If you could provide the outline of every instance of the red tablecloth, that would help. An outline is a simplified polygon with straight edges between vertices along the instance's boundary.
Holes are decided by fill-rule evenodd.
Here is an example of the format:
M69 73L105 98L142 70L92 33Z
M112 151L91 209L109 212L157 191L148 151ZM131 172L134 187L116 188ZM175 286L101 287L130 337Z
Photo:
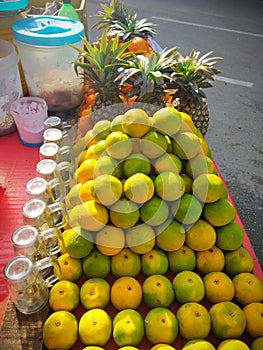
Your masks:
M28 180L35 176L35 167L39 159L39 148L32 148L21 145L18 140L17 132L9 135L0 137L0 245L1 249L0 260L0 325L3 316L8 295L3 276L3 268L7 261L13 256L13 252L11 244L11 236L14 230L23 224L21 212L22 206L27 199L25 191L25 185ZM256 259L256 256L238 214L236 220L244 229L245 236L243 245L248 249L255 261L254 273L263 280L263 273L261 268Z

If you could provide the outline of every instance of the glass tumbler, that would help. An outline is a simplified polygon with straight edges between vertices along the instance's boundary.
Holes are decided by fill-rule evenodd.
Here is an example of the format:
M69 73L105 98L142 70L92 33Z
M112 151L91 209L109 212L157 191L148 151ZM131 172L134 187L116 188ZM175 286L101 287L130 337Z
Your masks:
M7 262L4 268L4 276L10 297L18 310L24 314L32 314L42 309L47 304L48 298L48 288L52 286L58 279L58 278L55 274L44 279L41 274L40 271L49 267L53 267L53 257L47 257L34 263L27 257L23 256L16 256Z

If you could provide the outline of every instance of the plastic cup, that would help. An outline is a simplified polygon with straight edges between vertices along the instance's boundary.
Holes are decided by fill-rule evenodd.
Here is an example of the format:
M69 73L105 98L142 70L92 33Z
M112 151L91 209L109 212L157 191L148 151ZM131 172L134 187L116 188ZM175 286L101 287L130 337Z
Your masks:
M12 103L10 111L15 121L18 130L19 136L19 140L23 145L33 147L39 147L43 142L43 133L45 128L44 123L45 119L47 118L48 112L47 113L48 108L46 103L44 99L37 97L23 97L18 99Z

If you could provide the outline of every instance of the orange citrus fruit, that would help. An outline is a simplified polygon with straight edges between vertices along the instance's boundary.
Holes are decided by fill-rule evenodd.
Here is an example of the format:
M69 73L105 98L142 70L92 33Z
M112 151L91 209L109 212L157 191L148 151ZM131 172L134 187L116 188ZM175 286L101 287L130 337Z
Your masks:
M128 247L134 252L138 254L144 254L152 250L155 244L155 233L152 227L151 226L144 223L139 223L132 227L127 229L126 234L126 242Z
M151 199L154 193L154 186L153 182L150 177L142 173L136 173L128 178L124 183L124 192L127 198L132 201L136 203L142 204Z
M153 130L151 130L141 138L140 147L143 154L150 159L155 159L159 157L165 153L168 147L168 143L166 137L162 134Z
M231 202L225 198L221 198L216 201L212 203L207 203L204 205L203 212L204 217L211 225L216 226L224 226L228 224L235 219L236 215L236 211Z
M259 302L252 302L254 303L247 304L243 309L246 319L246 330L249 335L254 338L261 337L263 337L263 304Z
M75 228L70 228L66 229L63 233L63 238L64 248L69 255L74 258L83 258L88 255L91 251L93 247L93 237L91 232L84 229L80 227L73 227Z
M182 337L187 340L198 338L202 338L202 339L207 337L210 331L211 327L211 321L209 313L206 308L202 305L198 303L194 302L191 302L181 305L177 311L176 315L178 322L179 328L179 332Z
M134 277L138 276L141 270L141 261L140 256L132 251L128 248L123 248L119 253L111 257L111 271L114 276L118 278L119 277L127 276Z
M81 277L82 273L82 266L81 259L76 259L72 257L67 253L65 253L61 255L57 259L61 269L61 274L59 278L61 280L76 281Z
M126 309L120 311L114 316L113 321L113 331L112 335L115 342L119 347L128 345L132 346L136 346L140 344L143 338L144 334L144 322L142 317L140 313L133 309Z
M186 342L182 349L183 350L216 350L214 346L209 342L207 340L201 339L194 339Z
M56 311L49 316L46 320L43 327L43 341L48 350L52 350L61 349L66 350L71 349L76 342L78 338L78 321L75 315L69 311L59 310L61 311Z
M102 254L95 246L92 251L89 255L82 259L82 267L84 275L89 278L96 278L94 277L100 278L98 277L103 278L107 277L110 272L111 266L111 260L109 256Z
M158 174L163 172L168 171L179 174L181 172L182 168L182 163L181 159L172 153L167 152L162 155L159 158L155 159L154 164L155 172L158 173Z
M146 278L142 284L142 288L143 300L149 308L162 307L169 307L172 302L174 298L174 292L172 283L166 276L162 275L151 275Z
M147 276L153 275L156 274L163 274L163 275L167 272L169 265L168 257L167 256L164 251L156 247L149 252L142 255L141 256L141 262L142 272Z
M180 198L183 194L185 190L185 184L183 180L179 174L174 173L170 171L166 171L157 175L154 182L156 194L163 199L167 201L174 201Z
M104 308L107 306L110 300L110 286L106 280L101 278L90 278L83 283L80 288L80 300L82 305L85 309Z
M220 177L214 174L210 174L204 173L195 178L192 185L192 189L194 196L198 198L201 202L210 203L216 202L217 201L222 197L224 190L224 186L223 182Z
M193 271L195 269L196 265L196 259L195 252L191 248L186 245L182 245L182 247L175 251L169 252L167 252L167 255L169 263L169 267L171 271L175 274L185 270Z
M125 112L123 116L122 117L122 128L125 133L132 137L139 138L143 136L149 131L151 123L148 115L144 110L137 108L132 108Z
M244 272L242 272L233 277L233 281L235 288L235 300L241 305L246 305L253 302L262 302L263 298L263 284L259 277L252 273Z
M118 131L113 131L106 137L105 144L107 154L111 157L117 159L124 159L128 157L132 151L132 142L129 136L126 134L122 132Z
M182 304L188 302L201 302L205 295L205 290L203 281L201 277L196 273L192 271L182 271L177 274L174 278L172 282L174 290L175 297L178 302Z
M123 189L121 181L116 177L108 174L104 174L106 175L101 175L95 178L94 181L93 185L94 191L94 197L97 202L105 206L110 206L119 200L122 195Z
M221 271L222 271L225 265L225 254L221 249L216 246L212 246L210 249L202 251L197 251L196 254L196 264L197 270L204 274L206 274L210 272Z
M182 159L187 160L194 158L200 151L201 153L201 147L199 139L194 133L190 132L182 132L175 135L173 145L174 153Z
M186 231L186 244L191 248L194 250L199 251L207 250L214 246L214 245L216 241L216 232L212 225L210 224L206 221L200 218L197 222L192 225L188 231Z
M112 322L111 318L105 310L99 308L95 308L87 311L82 315L79 321L79 335L81 342L85 345L94 345L103 346L107 343L111 336L112 330Z
M235 288L233 283L230 277L226 274L220 271L216 272L210 272L205 275L203 279L205 290L205 294L208 301L215 304L216 303L227 301L231 301L233 298L235 294Z
M242 341L238 339L229 339L221 342L218 347L217 350L250 350L248 346Z
M254 261L251 255L248 250L244 247L241 246L235 250L231 251L225 251L225 270L228 275L233 276L234 276L239 273L244 272L251 272L253 269L254 265Z
M152 344L160 344L158 343L172 344L175 340L178 334L178 324L177 319L173 312L166 308L162 307L157 307L152 309L146 314L144 322L145 322L145 333L146 337L150 342ZM157 347L156 345L155 349L166 349L166 347ZM170 348L167 346L167 350Z
M179 131L182 124L182 118L180 112L172 107L164 107L155 112L152 117L152 127L165 135L173 136L175 134Z
M75 309L79 304L80 299L79 296L79 288L77 284L73 282L65 280L61 280L51 287L49 294L49 304L52 310L55 311L63 310L66 311L71 311Z
M227 300L226 302L220 302L215 304L210 308L209 313L211 317L212 325L212 331L217 338L221 339L240 338L243 333L245 329L246 324L246 320L245 315L241 308L236 304Z
M112 305L118 310L129 309L137 309L141 302L142 298L142 288L140 283L133 277L128 276L124 276L116 279L113 283L111 287L110 296Z
M109 226L106 226L101 230L97 232L96 237L96 245L98 250L102 253L106 255L111 256L118 254L124 247L125 243L125 238L124 231L120 228L116 228L118 227L107 225Z
M169 220L169 219L156 228L156 243L159 248L167 252L176 251L182 247L185 241L185 231L182 225L175 220Z

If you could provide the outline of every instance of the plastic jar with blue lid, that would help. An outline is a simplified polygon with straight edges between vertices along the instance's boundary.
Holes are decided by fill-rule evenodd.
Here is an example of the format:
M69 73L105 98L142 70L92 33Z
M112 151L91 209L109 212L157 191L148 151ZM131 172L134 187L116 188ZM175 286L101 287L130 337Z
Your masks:
M73 64L78 55L77 51L68 44L72 44L79 47L83 47L84 27L81 22L65 18L53 16L39 16L22 19L12 25L13 35L14 41L18 49L30 96L38 96L46 100L49 111L66 111L76 107L80 104L83 96L83 77L75 72Z

